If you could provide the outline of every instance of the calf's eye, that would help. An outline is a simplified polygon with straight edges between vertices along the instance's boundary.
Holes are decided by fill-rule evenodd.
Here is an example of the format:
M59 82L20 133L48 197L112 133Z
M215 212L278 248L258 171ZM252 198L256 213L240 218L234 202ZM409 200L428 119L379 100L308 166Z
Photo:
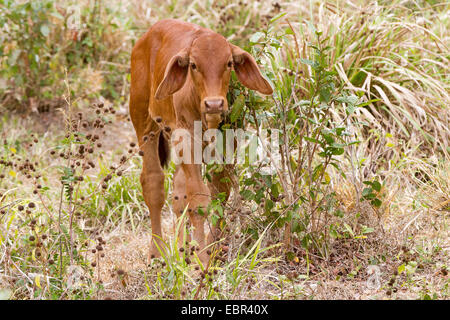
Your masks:
M194 71L197 67L195 63L191 63L191 67Z
M230 60L227 65L228 65L229 69L230 68L232 67L232 63Z

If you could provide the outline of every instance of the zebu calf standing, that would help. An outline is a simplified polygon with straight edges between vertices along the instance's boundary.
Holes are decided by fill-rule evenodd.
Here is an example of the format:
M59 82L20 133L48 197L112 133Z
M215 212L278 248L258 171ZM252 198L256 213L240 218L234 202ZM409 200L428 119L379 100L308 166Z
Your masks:
M193 24L175 20L162 20L153 25L139 40L132 50L131 65L130 114L143 155L143 168L140 179L142 185L144 198L149 209L153 236L149 254L149 259L160 255L155 242L163 249L161 226L161 210L165 200L163 167L169 159L169 138L174 129L181 128L188 129L193 138L194 121L202 121L205 128L217 128L222 120L222 115L229 109L226 96L233 67L240 82L247 87L267 95L272 94L272 88L262 76L254 59L249 53L230 43L222 36L212 31ZM183 163L176 169L174 180L174 210L179 216L187 204L189 217L195 229L194 236L199 245L199 256L202 263L206 265L209 258L205 249L204 217L197 213L197 207L206 208L210 202L211 192L202 180L201 164ZM212 182L220 185L220 177L214 177ZM217 190L228 190L226 186L218 185Z

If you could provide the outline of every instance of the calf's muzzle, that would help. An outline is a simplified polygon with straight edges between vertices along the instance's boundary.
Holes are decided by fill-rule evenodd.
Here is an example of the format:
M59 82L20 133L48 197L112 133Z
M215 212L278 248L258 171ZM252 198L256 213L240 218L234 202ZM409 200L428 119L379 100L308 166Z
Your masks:
M214 114L218 113L222 113L224 108L224 99L205 99L205 105L206 113Z
M209 129L217 128L222 120L224 115L227 111L227 103L223 97L210 97L203 100L205 120Z

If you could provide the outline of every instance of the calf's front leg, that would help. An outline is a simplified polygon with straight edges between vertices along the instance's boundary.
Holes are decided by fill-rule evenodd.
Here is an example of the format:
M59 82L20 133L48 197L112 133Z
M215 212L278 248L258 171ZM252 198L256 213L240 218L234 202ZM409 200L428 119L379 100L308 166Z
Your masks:
M206 214L206 210L210 202L210 191L203 181L201 173L201 165L195 164L187 164L183 163L182 167L185 177L186 191L188 206L188 211L191 223L194 228L194 238L197 242L199 246L199 258L204 267L208 266L209 256L205 247L205 229L204 231L205 216L203 216L198 212L200 207L205 215Z
M176 214L178 219L181 219L187 203L186 186L186 182L184 172L179 165L177 166L174 175L173 182L174 186L173 195L173 209ZM178 231L178 247L180 248L184 246L184 241L190 242L190 238L188 232L185 236L184 227L184 221L180 224L180 228ZM174 227L176 228L178 224L178 220Z

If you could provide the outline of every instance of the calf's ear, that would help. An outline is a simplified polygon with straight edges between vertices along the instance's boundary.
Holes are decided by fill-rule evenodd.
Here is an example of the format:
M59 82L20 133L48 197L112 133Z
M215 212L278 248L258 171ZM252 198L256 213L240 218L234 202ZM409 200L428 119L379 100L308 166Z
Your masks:
M255 90L263 94L270 95L273 93L273 89L269 83L262 75L253 57L247 52L243 50L237 46L230 44L232 51L233 60L234 64L234 69L239 80L243 85L250 89Z
M187 49L183 49L170 59L170 60L166 67L164 77L162 81L159 85L156 92L155 97L158 100L164 99L173 94L182 88L185 82L188 73L189 61L189 55Z

